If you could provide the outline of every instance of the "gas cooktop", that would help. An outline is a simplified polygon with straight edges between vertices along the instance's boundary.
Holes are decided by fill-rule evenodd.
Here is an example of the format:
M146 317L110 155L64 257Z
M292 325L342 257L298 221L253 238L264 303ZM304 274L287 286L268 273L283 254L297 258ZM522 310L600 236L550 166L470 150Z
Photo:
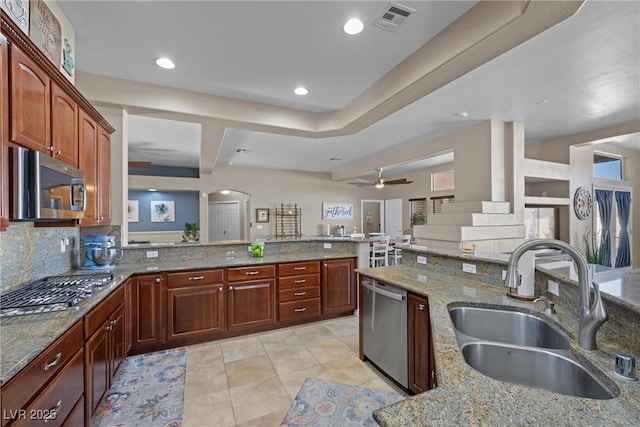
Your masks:
M76 309L79 303L92 295L94 287L101 287L113 280L113 275L109 273L92 273L92 274L52 276L37 280L23 287L0 296L0 317L16 316L26 314L42 313L63 310Z

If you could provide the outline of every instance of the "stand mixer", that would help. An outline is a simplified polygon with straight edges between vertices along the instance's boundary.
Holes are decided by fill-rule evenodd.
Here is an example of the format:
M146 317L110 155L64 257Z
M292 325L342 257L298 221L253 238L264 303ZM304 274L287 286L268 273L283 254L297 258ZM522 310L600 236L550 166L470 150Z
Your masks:
M113 269L115 266L114 261L122 258L123 255L122 250L116 247L115 238L111 236L99 235L92 235L84 237L83 244L87 249L85 262L79 269L100 270L106 270Z

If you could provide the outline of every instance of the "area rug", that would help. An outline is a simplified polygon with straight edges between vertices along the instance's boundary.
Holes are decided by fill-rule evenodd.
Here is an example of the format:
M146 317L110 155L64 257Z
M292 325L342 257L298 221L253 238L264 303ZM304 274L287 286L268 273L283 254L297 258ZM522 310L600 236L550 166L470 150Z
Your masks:
M307 378L302 386L281 425L290 427L299 426L330 427L341 426L378 426L373 417L373 412L380 408L405 399L405 395L393 392L375 390L316 379Z
M120 370L114 379L112 386L99 406L92 420L92 427L122 427L129 426L178 427L182 425L183 403L186 368L187 348L177 348L130 357L125 360Z

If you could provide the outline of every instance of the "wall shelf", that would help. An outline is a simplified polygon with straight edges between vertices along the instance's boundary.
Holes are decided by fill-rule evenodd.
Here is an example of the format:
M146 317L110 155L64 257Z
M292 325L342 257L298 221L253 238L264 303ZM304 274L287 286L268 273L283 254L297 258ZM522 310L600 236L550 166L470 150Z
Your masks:
M570 205L571 201L569 198L557 197L545 197L529 196L524 197L525 206L531 205L550 206L555 206Z
M293 238L302 236L301 229L301 208L297 208L297 204L289 205L281 204L281 208L276 208L276 238Z

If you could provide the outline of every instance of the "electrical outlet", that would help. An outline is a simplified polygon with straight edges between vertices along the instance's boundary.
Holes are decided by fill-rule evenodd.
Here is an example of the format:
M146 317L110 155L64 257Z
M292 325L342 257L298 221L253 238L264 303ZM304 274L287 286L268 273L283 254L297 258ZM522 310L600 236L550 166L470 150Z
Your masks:
M463 271L469 273L476 274L476 266L475 264L463 263Z
M506 278L507 270L502 270L502 280L505 280Z
M158 251L147 251L146 253L146 257L149 258L157 258L158 256Z
M417 263L420 264L427 264L427 258L424 256L417 256Z
M548 291L553 294L557 296L559 296L559 287L558 283L551 280L548 280Z
M61 239L60 246L60 252L63 253L66 251L66 247L64 239Z
M332 245L331 243L324 243L324 249L331 249Z

